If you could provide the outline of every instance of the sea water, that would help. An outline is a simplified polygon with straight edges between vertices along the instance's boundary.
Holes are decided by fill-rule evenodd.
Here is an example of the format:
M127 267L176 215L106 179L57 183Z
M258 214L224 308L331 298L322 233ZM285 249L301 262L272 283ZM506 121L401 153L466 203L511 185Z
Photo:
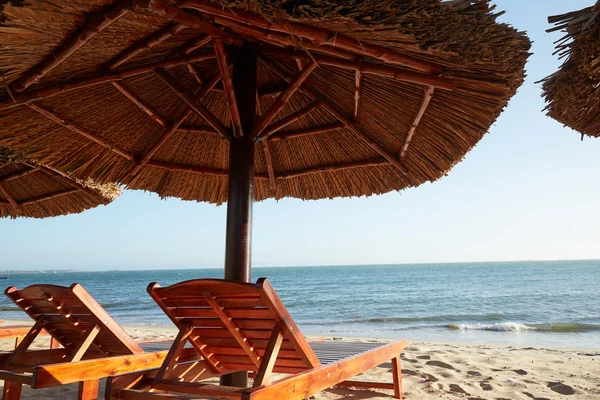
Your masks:
M498 343L525 346L558 346L600 348L600 261L591 261L562 261L350 266L258 268L253 269L253 280L264 276L269 278L292 315L304 333L335 336L375 337L452 342ZM120 324L171 325L169 321L145 291L148 283L156 281L163 286L194 278L221 278L223 273L222 267L213 269L83 272L48 271L42 272L11 272L8 279L0 282L20 288L37 283L68 285L74 282L80 282ZM0 319L24 319L28 318L8 298L0 299Z

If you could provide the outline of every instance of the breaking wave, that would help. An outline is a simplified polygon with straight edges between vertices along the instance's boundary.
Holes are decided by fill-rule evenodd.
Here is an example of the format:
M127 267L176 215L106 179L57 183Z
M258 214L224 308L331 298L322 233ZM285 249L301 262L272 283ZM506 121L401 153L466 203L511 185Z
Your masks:
M517 332L531 331L542 332L567 333L576 333L600 330L600 325L591 324L569 323L532 324L524 324L513 322L501 322L503 323L485 324L481 323L467 324L448 324L446 327L453 330L473 330L494 331Z

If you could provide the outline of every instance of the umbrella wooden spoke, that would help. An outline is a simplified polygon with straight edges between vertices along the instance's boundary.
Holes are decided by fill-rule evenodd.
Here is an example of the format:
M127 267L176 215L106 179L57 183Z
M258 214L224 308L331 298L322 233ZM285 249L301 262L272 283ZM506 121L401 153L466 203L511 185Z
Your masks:
M186 12L176 6L172 6L163 0L155 0L153 1L148 1L146 7L142 4L134 7L136 11L153 13L158 16L181 24L205 33L215 38L218 38L229 44L244 45L244 40L236 34L223 31L205 19Z
M343 124L359 138L388 161L401 172L406 175L408 171L407 167L396 157L377 142L355 122L335 105L326 99L313 87L306 84L300 89L317 101L320 101L323 107L332 115ZM263 59L264 64L287 81L291 80L286 71Z
M157 68L167 68L215 58L214 51L209 51L190 56L179 56L164 60L154 62L139 66L131 67L113 72L102 72L94 76L79 78L69 81L59 83L35 90L19 93L13 93L14 98L4 99L0 100L0 110L13 108L22 105L26 105L32 102L44 99L76 90L114 82L123 80L123 79L153 72Z
M256 130L253 134L253 138L258 138L262 132L272 120L288 102L293 95L299 90L301 86L318 65L314 60L313 62L303 69L297 77L290 81L290 83L282 92L278 97L276 101L262 117L257 125Z
M215 40L214 48L222 82L223 88L227 102L229 106L233 128L233 133L235 137L241 137L243 133L241 125L241 120L231 76L229 70L229 66L227 62L227 56L222 40Z
M269 136L267 142L273 142L283 140L298 138L324 133L341 130L346 128L345 124L339 122L326 125L310 128L303 129L276 134Z
M209 124L223 136L228 139L231 135L230 130L215 116L203 105L201 101L188 91L185 87L181 85L162 68L157 68L155 71L156 75L166 84L185 102L199 115L203 117Z
M182 50L183 54L189 55L190 54L194 51L206 45L212 41L213 40L212 36L208 35L203 35L191 40L191 41L186 44Z
M416 130L428 107L433 96L435 88L429 86L425 91L422 103L413 122L407 135L403 146L399 155L400 160L404 159Z
M312 103L296 112L293 113L273 124L267 127L263 133L257 140L264 140L266 139L280 130L293 123L308 115L314 111L318 108L322 106L322 101L316 101Z
M167 127L167 122L156 112L146 105L141 101L132 93L125 88L121 83L116 82L112 82L112 85L144 112L151 118L163 127Z
M41 167L29 167L29 169L25 169L21 171L17 172L1 177L0 178L0 183L5 182L6 182L24 177L28 175L36 172L40 170ZM9 163L3 163L0 167L1 168L8 164Z
M186 66L189 72L199 85L203 86L203 81L201 77L200 73L191 63L187 63Z
M453 91L456 87L456 82L450 79L434 75L415 72L393 66L389 66L370 62L347 60L342 58L314 53L308 54L305 52L274 47L266 47L264 53L281 57L287 57L299 60L311 61L327 66L331 66L358 72L362 74L370 74L394 79L407 82L431 86L442 89Z
M165 142L178 130L180 126L190 115L192 111L188 110L182 117L175 122L169 126L167 130L155 144L149 149L145 153L131 173L133 176L137 175L142 168L149 162L152 157Z
M18 92L26 89L33 84L38 82L47 74L59 65L80 48L110 25L130 11L130 7L135 3L135 0L119 2L113 6L90 15L87 19L83 27L68 41L58 50L54 52L34 68L32 69L12 85Z
M116 56L107 64L106 69L109 70L114 70L129 60L142 53L150 50L156 46L170 38L186 28L184 25L180 24L169 23L168 25L133 44L132 46L124 50Z
M32 102L28 107L44 116L59 125L67 129L91 140L111 151L131 161L134 161L134 155L131 153L109 143L105 140L77 126L65 119L60 117L52 111Z
M440 73L443 69L440 65L403 55L381 46L369 44L336 32L310 25L289 21L279 21L275 19L270 21L259 15L241 10L232 10L204 0L187 0L181 3L181 7L194 9L214 16L216 23L233 28L233 22L239 21L250 27L259 27L274 32L290 34L287 44L295 47L296 43L291 35L311 40L320 46L336 47L362 55L376 58L430 73Z
M316 166L297 171L291 172L280 173L277 175L277 179L291 179L305 176L330 172L337 172L351 169L373 167L389 166L390 165L388 161L382 158L376 158L367 160L341 164Z
M271 154L268 141L264 141L263 144L263 149L266 163L267 163L268 174L270 186L272 190L276 190L276 176L274 170Z
M355 92L354 99L355 103L354 114L354 121L358 123L360 119L361 106L362 90L362 72L359 70L355 70Z
M4 186L3 183L0 183L0 193L5 197L8 202L15 210L15 211L19 211L20 207L19 203L10 195Z

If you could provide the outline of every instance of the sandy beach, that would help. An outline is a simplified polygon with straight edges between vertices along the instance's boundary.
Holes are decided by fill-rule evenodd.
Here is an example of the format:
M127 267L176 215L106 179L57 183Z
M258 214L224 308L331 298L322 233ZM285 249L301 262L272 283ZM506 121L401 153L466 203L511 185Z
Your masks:
M564 399L590 400L600 398L600 351L588 349L508 346L481 344L460 344L411 341L402 356L404 394L406 399L435 399L504 400L521 399L525 400ZM332 388L310 398L315 400L362 399L383 400L392 398L392 391L345 388ZM32 390L26 387L23 391L22 399L47 399L52 400L76 398L77 384L42 390ZM171 338L176 334L175 328L169 327L143 326L123 326L135 339L152 341ZM360 380L391 381L391 364L386 363L356 378ZM15 342L11 340L0 341L0 350L9 351ZM374 341L378 339L366 339L327 337L327 340L362 341ZM47 347L48 337L37 339L35 346L41 348ZM103 394L103 382L99 392ZM5 324L14 323L6 320Z

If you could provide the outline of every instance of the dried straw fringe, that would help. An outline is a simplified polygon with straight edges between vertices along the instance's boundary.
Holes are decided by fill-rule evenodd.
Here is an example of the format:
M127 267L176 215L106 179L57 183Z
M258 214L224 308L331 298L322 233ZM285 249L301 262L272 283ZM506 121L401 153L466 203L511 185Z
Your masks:
M556 54L565 61L557 72L543 80L543 90L545 98L548 104L546 109L549 116L583 134L595 137L600 137L600 94L597 89L600 83L600 2L597 2L594 6L562 15L549 17L549 22L554 23L555 27L547 31L561 31L565 33L556 43Z

